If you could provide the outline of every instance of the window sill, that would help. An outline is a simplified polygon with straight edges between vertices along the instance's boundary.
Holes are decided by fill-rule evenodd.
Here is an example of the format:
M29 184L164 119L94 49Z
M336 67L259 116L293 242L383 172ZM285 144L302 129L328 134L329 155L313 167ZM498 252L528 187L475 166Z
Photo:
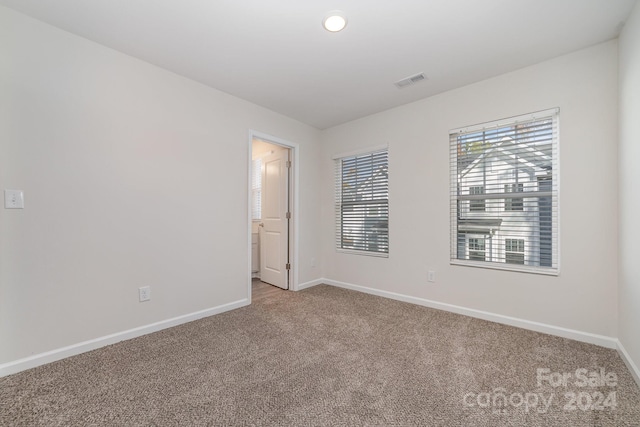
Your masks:
M518 266L515 264L504 264L482 261L477 262L464 260L450 260L450 265L462 266L506 271L522 273L536 274L550 276L559 276L559 268L524 266Z
M360 251L356 250L340 249L336 249L336 252L339 253L357 255L367 256L381 258L388 258L390 254L386 253L376 252Z

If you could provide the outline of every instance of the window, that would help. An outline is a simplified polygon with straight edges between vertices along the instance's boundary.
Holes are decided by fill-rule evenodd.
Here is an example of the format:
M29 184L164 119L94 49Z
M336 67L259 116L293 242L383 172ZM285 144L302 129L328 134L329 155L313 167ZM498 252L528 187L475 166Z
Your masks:
M485 211L485 199L470 199L470 211ZM484 186L469 186L469 195L480 195L484 194Z
M261 194L262 174L261 170L262 164L262 158L257 158L252 161L252 220L261 220Z
M336 246L339 251L360 253L372 255L387 256L389 250L388 227L389 206L388 199L388 152L386 148L381 150L354 155L336 158Z
M485 242L485 238L469 238L469 260L484 261L486 260Z
M516 198L505 198L505 211L523 211L523 199L520 197ZM518 183L516 184L505 184L504 188L504 192L507 193L519 192L523 192L523 183Z
M558 270L558 110L555 109L450 131L451 263L550 274L557 274Z
M505 239L505 259L506 263L513 264L524 264L525 258L525 243L524 239Z

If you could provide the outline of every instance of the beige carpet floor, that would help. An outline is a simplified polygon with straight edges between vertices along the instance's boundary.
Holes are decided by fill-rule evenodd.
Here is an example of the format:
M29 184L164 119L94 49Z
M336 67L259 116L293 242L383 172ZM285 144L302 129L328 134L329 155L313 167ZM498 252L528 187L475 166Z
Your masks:
M0 426L173 426L367 426L640 426L640 390L615 351L609 349L328 286L322 285L299 292L279 292L260 299L250 306L110 346L0 379Z

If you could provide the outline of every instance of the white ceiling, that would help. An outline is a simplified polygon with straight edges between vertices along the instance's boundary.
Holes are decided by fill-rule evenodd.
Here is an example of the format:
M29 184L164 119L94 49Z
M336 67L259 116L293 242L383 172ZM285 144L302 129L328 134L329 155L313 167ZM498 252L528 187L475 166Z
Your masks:
M520 68L616 37L637 0L218 0L0 0L1 4L68 31L322 129ZM327 12L338 9L348 16L347 28L339 33L328 33L320 25ZM429 80L398 90L393 82L423 71Z

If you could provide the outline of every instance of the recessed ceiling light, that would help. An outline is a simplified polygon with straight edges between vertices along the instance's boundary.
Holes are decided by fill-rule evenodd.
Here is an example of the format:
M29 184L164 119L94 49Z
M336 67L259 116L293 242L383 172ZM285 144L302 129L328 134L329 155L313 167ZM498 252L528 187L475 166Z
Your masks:
M334 32L338 32L345 28L347 23L347 19L341 11L332 11L324 18L323 22L323 26L327 31Z

